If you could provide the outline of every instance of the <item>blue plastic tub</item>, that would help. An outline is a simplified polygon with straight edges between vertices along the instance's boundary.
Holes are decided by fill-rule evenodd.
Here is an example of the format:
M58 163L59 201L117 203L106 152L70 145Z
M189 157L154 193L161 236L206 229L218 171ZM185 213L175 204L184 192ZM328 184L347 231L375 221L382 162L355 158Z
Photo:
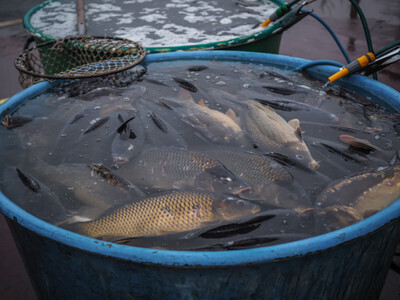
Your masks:
M290 243L246 250L202 252L158 250L125 246L101 241L76 234L41 221L20 208L0 193L0 210L5 216L39 297L43 299L89 299L93 298L128 299L134 298L179 299L377 299L386 277L400 234L400 199L382 211L358 223L330 233ZM292 69L310 61L278 55L229 51L198 51L148 55L145 62L170 61L181 59L249 61L286 69ZM374 80L358 75L354 75L337 82L342 85L387 106L394 111L400 111L400 93ZM19 93L0 107L0 113L10 109L51 87L50 83L42 82ZM308 69L313 76L326 78L339 68L330 66L315 66Z

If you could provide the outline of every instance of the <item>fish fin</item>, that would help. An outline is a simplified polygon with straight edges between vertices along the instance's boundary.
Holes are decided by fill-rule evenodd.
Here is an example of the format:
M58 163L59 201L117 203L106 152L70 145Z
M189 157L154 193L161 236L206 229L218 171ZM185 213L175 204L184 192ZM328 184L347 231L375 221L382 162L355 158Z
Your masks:
M235 112L230 108L225 112L225 116L226 115L234 121L236 122L237 120L237 116Z
M137 137L135 133L131 130L129 132L129 137L127 138L131 139L135 139Z
M230 118L240 127L241 127L241 122L240 118L238 118L235 112L230 108L225 112L225 116L226 115Z
M202 106L203 107L208 108L208 107L205 103L204 99L202 98L201 98L198 103L198 105Z
M196 103L195 102L193 98L191 93L187 90L183 88L182 87L179 91L178 96L178 100L182 102Z
M298 119L293 119L289 121L288 120L288 124L293 128L296 135L301 139L303 139L302 132L301 133L300 123Z

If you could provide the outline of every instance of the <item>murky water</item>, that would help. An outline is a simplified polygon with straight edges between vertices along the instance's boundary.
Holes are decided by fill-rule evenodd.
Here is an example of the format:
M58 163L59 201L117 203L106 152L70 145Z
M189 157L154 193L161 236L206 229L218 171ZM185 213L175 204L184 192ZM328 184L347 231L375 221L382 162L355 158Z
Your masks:
M200 60L194 61L159 62L137 67L118 76L60 84L21 106L0 128L1 149L0 160L1 169L0 188L9 198L36 216L49 222L87 235L137 246L186 250L227 250L270 245L301 239L347 226L365 218L399 198L400 189L398 160L399 138L399 116L352 92L308 79L297 73L272 69L262 65ZM108 229L118 223L119 228Z

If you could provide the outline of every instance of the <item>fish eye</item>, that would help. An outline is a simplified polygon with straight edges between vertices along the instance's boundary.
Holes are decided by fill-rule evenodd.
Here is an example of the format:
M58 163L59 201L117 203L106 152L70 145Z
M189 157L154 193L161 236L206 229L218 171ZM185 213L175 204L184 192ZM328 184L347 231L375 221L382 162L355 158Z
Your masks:
M238 200L237 202L239 206L243 207L245 204L246 203L242 200Z
M304 156L300 154L296 154L296 158L299 160L303 160L304 158Z

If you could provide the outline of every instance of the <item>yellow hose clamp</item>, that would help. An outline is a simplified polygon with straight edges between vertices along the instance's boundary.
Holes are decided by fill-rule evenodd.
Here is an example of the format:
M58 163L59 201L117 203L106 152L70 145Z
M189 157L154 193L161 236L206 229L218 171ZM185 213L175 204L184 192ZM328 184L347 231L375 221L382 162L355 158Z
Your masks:
M357 72L366 66L371 62L375 61L375 55L371 52L369 52L356 60L345 66L340 69L339 71L328 78L329 82L331 83L351 73Z

